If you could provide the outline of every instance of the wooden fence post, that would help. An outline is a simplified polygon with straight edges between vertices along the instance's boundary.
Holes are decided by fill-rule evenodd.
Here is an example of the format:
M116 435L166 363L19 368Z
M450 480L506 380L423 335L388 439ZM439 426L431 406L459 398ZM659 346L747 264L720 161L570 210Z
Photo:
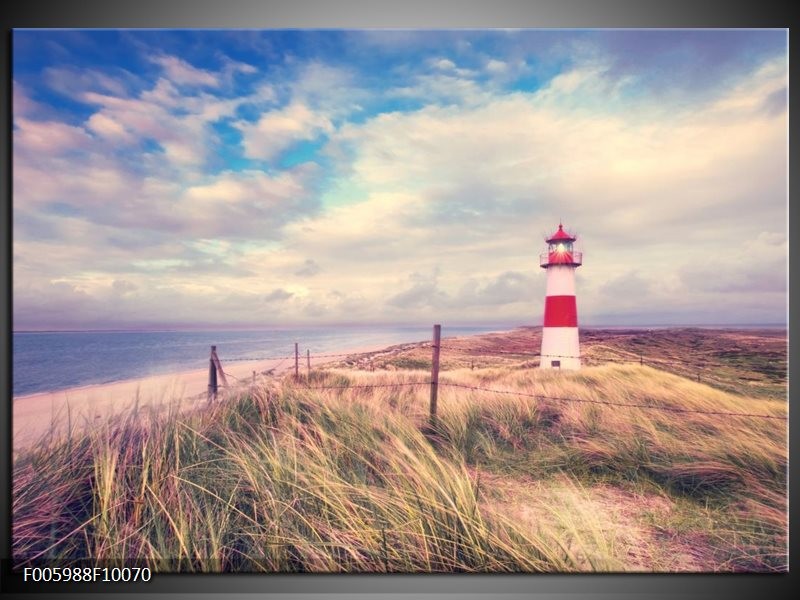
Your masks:
M253 381L254 386L256 382L256 372L257 371L253 370L252 375Z
M295 381L299 381L299 353L298 344L296 341L295 346Z
M228 384L225 373L222 367L216 351L216 346L212 346L212 359L216 367L218 376L224 386L227 388Z
M307 349L307 368L308 378L310 382L311 365L310 356L310 349Z
M217 378L217 370L214 358L216 353L216 345L211 346L209 365L208 394L208 403L215 399L218 391Z
M435 324L433 327L433 341L432 346L433 350L432 357L431 385L430 406L430 414L432 423L435 422L437 410L438 383L440 348L440 343L441 325Z

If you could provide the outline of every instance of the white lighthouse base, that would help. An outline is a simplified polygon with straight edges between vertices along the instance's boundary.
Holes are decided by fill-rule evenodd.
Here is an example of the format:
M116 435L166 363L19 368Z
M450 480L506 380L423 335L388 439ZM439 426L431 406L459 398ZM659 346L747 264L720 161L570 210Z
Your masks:
M577 327L544 327L542 331L542 341L540 363L540 368L557 368L575 370L580 369L581 365L580 356L579 336Z

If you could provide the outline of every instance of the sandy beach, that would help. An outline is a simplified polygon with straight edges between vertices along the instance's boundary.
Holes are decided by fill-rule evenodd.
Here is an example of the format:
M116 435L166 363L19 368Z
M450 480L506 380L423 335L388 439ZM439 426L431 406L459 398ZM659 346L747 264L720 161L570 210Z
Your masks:
M208 367L202 369L158 375L103 384L85 386L15 397L12 412L13 446L15 454L34 443L51 430L62 436L70 426L74 429L100 423L133 407L137 402L140 409L163 409L171 405L180 410L188 410L207 405ZM222 363L223 371L228 374L229 389L250 385L255 371L257 380L278 376L294 369L294 360L249 361ZM345 349L321 354L358 354L383 350L386 344ZM311 368L338 361L346 357L311 356ZM300 356L300 373L306 372L306 356ZM220 379L220 393L225 393Z

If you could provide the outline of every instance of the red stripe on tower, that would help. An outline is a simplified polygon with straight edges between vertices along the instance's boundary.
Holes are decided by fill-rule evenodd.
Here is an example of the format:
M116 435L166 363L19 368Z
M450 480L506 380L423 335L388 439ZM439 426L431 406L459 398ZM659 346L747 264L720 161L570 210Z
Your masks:
M573 244L577 238L565 232L561 223L557 232L547 239L548 251L540 255L540 266L547 270L547 286L544 311L540 364L541 368L557 368L576 369L580 368L580 354L575 287L575 269L582 264L582 253L573 251Z
M547 296L545 300L544 327L577 327L577 307L576 298L573 294L572 296Z

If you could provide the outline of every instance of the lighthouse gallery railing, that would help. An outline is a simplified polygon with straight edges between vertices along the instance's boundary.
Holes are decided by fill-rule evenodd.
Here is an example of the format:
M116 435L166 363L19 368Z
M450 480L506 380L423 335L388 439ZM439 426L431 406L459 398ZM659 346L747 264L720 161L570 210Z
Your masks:
M551 253L547 252L540 254L540 266L546 266L551 264L582 265L582 252L575 251L570 253L566 252L562 253L555 252Z

